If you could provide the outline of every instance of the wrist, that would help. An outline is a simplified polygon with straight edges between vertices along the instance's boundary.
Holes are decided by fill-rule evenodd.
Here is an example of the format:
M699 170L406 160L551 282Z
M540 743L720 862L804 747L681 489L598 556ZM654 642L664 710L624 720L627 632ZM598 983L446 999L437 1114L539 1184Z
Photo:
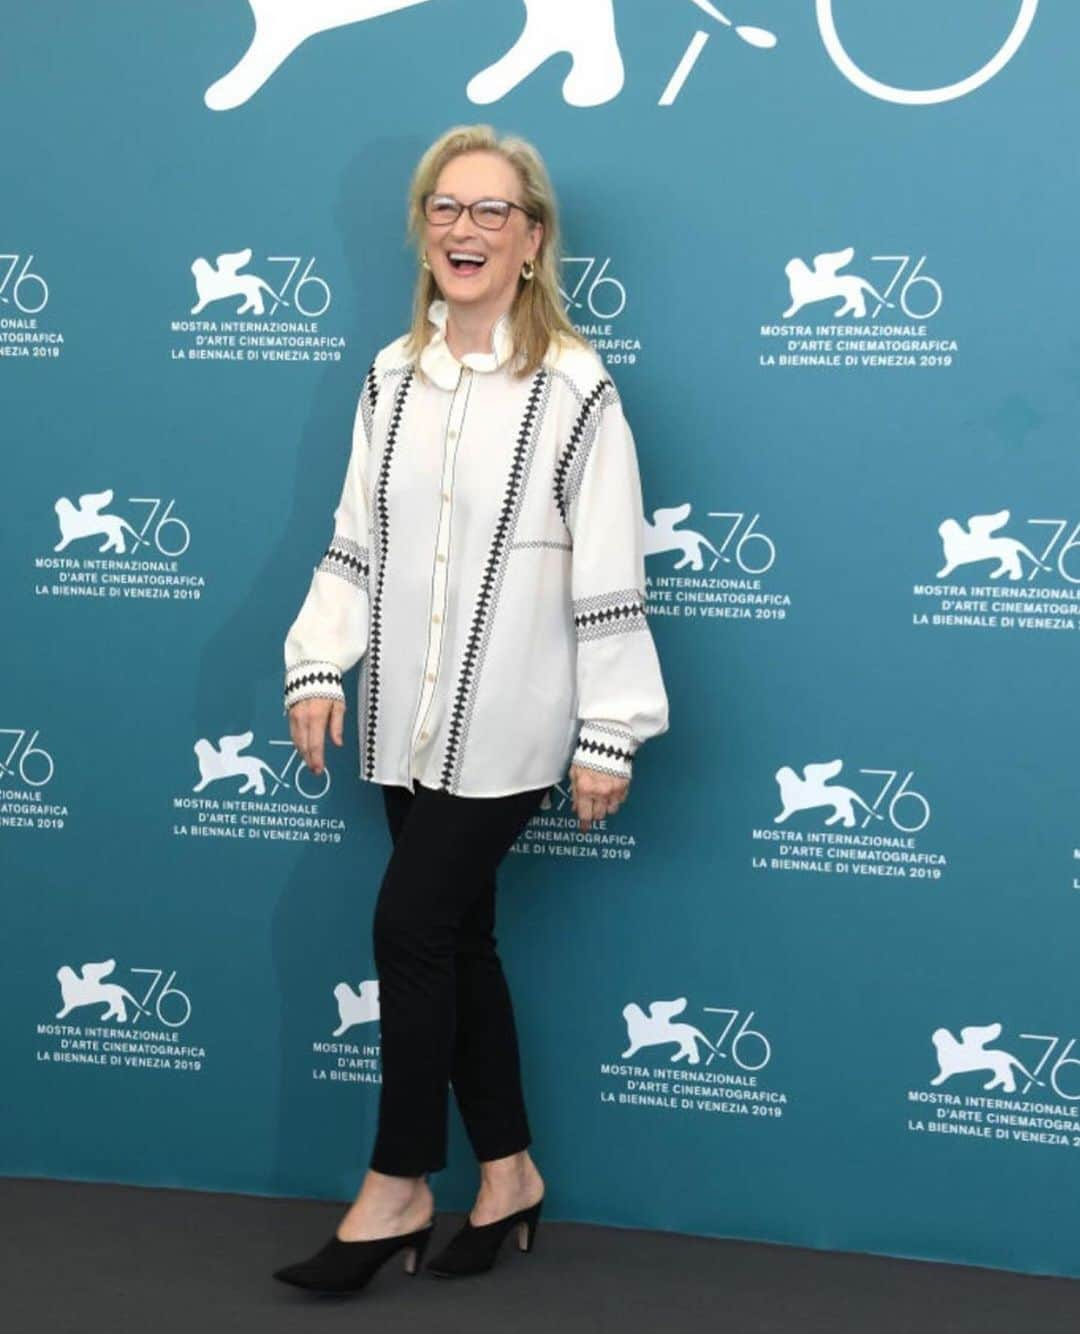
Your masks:
M606 721L585 721L581 723L576 745L570 763L629 780L632 775L632 759L639 745L630 729L622 725Z
M341 670L333 662L316 660L306 660L293 664L285 673L283 696L283 710L287 714L290 706L306 698L324 698L345 701Z

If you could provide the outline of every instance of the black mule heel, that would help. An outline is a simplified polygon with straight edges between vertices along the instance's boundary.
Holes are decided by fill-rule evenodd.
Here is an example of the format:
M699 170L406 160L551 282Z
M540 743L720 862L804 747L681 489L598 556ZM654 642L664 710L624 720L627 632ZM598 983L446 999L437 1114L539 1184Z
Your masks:
M521 1220L517 1225L519 1249L523 1252L530 1252L533 1248L534 1243L539 1224L539 1217L542 1200L523 1212Z
M414 1276L418 1273L426 1250L434 1231L434 1222L422 1230L422 1236L413 1244L406 1249L404 1268L407 1274Z
M530 1206L487 1224L473 1226L467 1214L463 1225L442 1250L428 1262L427 1269L436 1275L453 1277L484 1272L494 1265L502 1241L513 1228L517 1230L519 1251L528 1252L533 1249L543 1200L542 1198Z
M383 1264L399 1251L405 1250L404 1267L406 1273L415 1277L434 1231L434 1219L424 1227L409 1233L366 1240L346 1241L333 1235L318 1252L305 1260L279 1268L272 1273L274 1278L291 1285L322 1293L344 1293L357 1291L364 1287Z

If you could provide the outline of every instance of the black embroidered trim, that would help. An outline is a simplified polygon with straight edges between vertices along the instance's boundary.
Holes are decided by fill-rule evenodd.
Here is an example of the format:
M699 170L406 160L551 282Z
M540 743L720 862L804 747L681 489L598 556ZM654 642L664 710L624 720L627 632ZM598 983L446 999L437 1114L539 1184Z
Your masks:
M633 757L633 753L622 748L604 743L600 743L589 738L581 737L578 742L577 749L603 758L618 759L630 763Z
M337 671L319 670L320 671L306 673L293 679L285 686L284 693L286 699L298 690L311 685L335 685L341 688L342 682L341 673Z
M382 602L388 546L388 522L387 493L389 470L406 398L413 379L414 367L411 363L405 370L396 393L374 497L377 570L376 587L370 610L366 681L367 685L364 767L365 777L370 780L374 774L378 708L379 702L382 638Z
M579 599L574 602L574 620L578 641L585 641L613 634L647 629L644 607L644 599L639 590L631 588Z
M507 483L506 491L487 560L465 648L449 722L447 744L440 782L441 791L449 791L462 735L466 705L489 611L492 593L507 537L511 515L522 481L523 466L534 420L547 377L547 371L541 367L534 376L518 435Z
M374 416L378 395L378 385L375 370L375 362L373 361L366 375L360 399L361 412L367 440L370 443L372 437Z
M634 732L626 725L605 720L599 720L589 719L582 722L581 732L583 736L589 733L601 733L619 737L628 748L632 751L636 749L638 744Z
M335 533L317 568L340 576L361 588L367 589L370 565L368 549L341 535Z
M566 446L557 463L554 472L554 496L556 505L565 524L568 520L569 499L567 485L567 477L575 453L580 445L589 417L607 387L614 388L613 383L608 377L600 380L584 400Z

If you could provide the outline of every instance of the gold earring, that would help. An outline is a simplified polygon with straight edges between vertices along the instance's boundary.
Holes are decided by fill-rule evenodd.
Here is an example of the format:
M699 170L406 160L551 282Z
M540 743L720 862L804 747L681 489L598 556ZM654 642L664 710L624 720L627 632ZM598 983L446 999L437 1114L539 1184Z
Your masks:
M528 260L522 267L521 274L522 278L526 280L531 280L534 276L535 269L532 260Z
M426 251L422 253L421 260L422 267L430 271L431 271L431 267L428 261Z

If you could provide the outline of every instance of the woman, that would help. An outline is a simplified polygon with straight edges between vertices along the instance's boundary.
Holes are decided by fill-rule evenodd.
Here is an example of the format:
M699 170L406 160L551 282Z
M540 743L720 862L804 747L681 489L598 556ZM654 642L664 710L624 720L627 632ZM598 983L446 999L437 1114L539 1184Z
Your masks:
M376 1140L363 1186L332 1238L310 1259L277 1271L275 1278L318 1290L356 1290L399 1248L414 1274L432 1233L434 1200L425 1176L445 1166L449 1084L454 1089L481 1172L480 1191L463 1227L427 1268L446 1276L490 1268L502 1237L517 1224L521 1249L531 1249L545 1185L532 1159L511 999L494 944L495 868L569 763L572 803L582 829L618 810L627 795L635 749L668 728L668 700L644 608L643 511L635 446L616 391L593 347L573 329L560 302L557 207L543 162L531 145L482 125L453 127L424 152L410 185L409 226L420 260L411 330L379 351L365 378L355 417L351 453L331 540L285 642L285 703L293 740L309 769L323 772L325 734L343 745L343 673L359 661L360 776L381 786L393 847L374 910L373 939L380 994L382 1079Z

